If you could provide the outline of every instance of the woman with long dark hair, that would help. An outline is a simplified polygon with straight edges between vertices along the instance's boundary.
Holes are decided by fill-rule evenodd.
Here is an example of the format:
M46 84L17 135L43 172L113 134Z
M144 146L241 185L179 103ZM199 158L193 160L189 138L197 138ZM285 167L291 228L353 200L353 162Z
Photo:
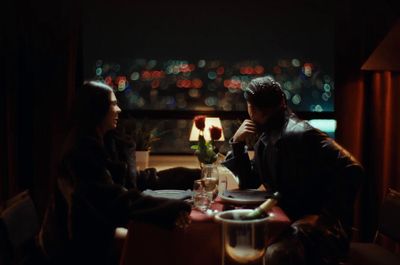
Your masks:
M39 237L42 248L51 261L57 264L117 264L118 260L115 246L114 235L116 226L125 226L129 220L134 220L153 223L165 227L183 226L187 224L190 206L183 201L162 199L143 196L137 189L127 189L121 185L114 182L109 169L108 154L104 146L104 137L107 132L116 128L120 111L112 88L100 82L91 81L85 83L77 93L73 118L73 124L66 142L66 146L62 154L54 197L45 217Z

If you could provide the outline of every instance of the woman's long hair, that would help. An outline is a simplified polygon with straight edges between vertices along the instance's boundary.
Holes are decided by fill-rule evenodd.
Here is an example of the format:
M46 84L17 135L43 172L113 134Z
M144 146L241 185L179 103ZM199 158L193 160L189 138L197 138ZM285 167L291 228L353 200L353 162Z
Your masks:
M89 81L84 83L80 90L77 91L75 102L75 106L72 113L72 123L74 128L81 133L89 134L90 135L95 133L97 128L102 122L106 116L109 110L110 106L110 95L112 92L112 88L105 84L97 81Z

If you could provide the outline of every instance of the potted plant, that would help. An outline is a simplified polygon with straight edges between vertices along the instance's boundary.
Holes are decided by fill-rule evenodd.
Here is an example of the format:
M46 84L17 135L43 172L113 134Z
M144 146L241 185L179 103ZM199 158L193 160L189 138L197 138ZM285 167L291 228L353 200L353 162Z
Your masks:
M132 145L130 146L135 146L135 155L136 165L138 169L143 169L148 168L149 162L149 154L153 143L161 139L160 138L156 127L152 127L147 120L141 120L130 118L120 120L117 130L118 137L122 138L126 143Z

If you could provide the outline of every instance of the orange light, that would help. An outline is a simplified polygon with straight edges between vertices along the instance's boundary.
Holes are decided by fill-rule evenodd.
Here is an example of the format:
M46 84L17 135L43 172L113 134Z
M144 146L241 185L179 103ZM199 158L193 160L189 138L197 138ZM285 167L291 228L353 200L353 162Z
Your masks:
M193 88L199 89L200 88L204 85L203 84L202 80L198 79L198 78L194 79L193 78L192 84Z
M254 72L257 74L259 74L259 75L264 73L264 67L260 65L258 65L254 68Z

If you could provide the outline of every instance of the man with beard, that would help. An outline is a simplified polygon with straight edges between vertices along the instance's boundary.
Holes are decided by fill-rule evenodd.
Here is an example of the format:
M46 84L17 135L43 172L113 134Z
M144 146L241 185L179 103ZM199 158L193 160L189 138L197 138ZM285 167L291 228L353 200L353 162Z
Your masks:
M282 90L280 84L269 77L261 77L252 80L244 91L250 118L243 122L230 141L232 149L228 154L224 163L239 179L239 189L255 189L262 185L270 192L280 191L281 197L279 204L293 222L291 226L273 245L269 246L267 253L267 261L268 265L279 264L337 264L345 258L348 250L353 218L353 210L354 202L363 174L363 169L351 154L324 133L313 127L306 121L301 120L288 108L285 95ZM246 146L246 138L257 135L258 139L254 147L255 155L253 160L249 159Z

